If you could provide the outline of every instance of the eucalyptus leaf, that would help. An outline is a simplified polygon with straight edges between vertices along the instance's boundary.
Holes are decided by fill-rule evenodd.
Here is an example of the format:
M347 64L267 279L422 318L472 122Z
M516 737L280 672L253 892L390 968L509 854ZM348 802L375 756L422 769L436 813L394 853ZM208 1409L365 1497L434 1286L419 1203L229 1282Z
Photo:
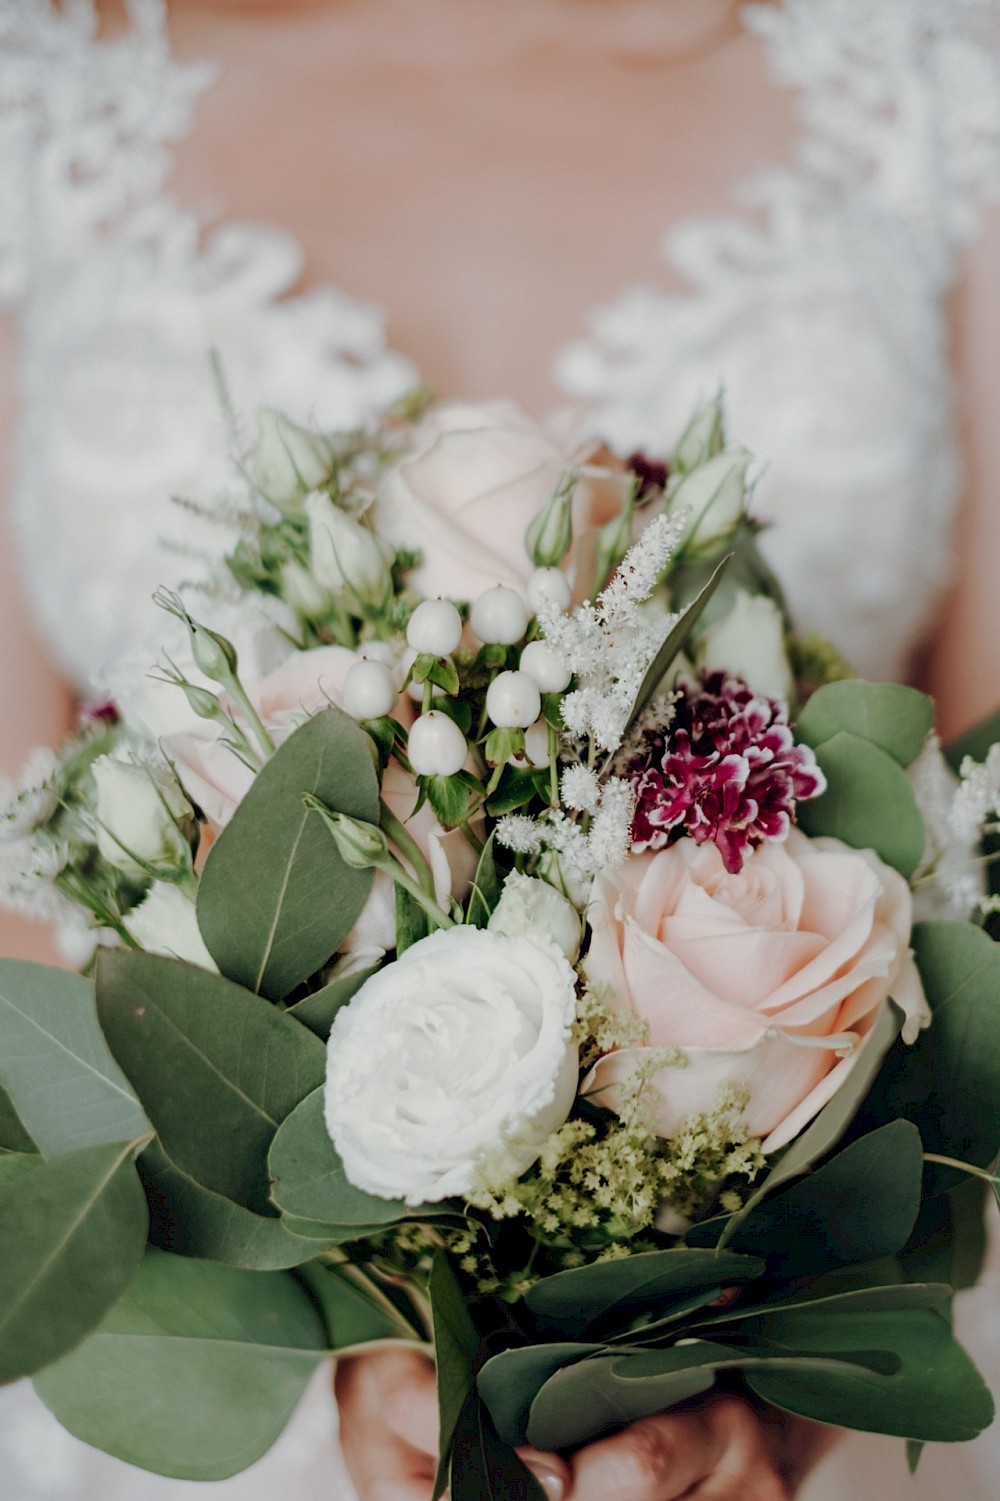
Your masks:
M720 1249L733 1239L739 1227L762 1200L793 1179L806 1172L837 1144L856 1115L900 1029L903 1014L894 1006L888 1003L867 1039L855 1065L838 1091L806 1129L782 1154L763 1183L751 1194L741 1209L728 1220L717 1243Z
M294 1018L325 1042L328 1038L336 1014L351 1000L368 978L378 972L381 964L375 963L355 972L336 977L320 989L288 1008L288 1015Z
M150 1242L167 1251L254 1270L278 1270L298 1266L337 1242L326 1233L322 1245L294 1233L287 1221L274 1215L261 1215L201 1186L173 1164L156 1141L144 1151L138 1163L150 1210Z
M716 567L710 578L667 635L643 679L625 725L625 734L656 691L669 668L683 648L718 586L730 562L732 554L728 554Z
M954 770L958 772L965 757L969 756L978 763L985 760L992 745L1000 740L1000 708L944 747L944 755Z
M902 1116L914 1122L922 1134L925 1150L986 1167L993 1161L1000 1143L997 1103L1000 1095L1000 948L981 929L960 921L917 924L911 941L934 1021L911 1047L900 1045L892 1053L865 1106L865 1118L876 1120ZM929 1168L931 1182L938 1190L953 1186L958 1179L949 1169Z
M795 737L815 749L845 731L866 740L888 754L903 768L910 766L921 750L934 723L934 702L914 688L892 683L871 683L858 678L824 685L813 694L799 716Z
M110 1053L97 1020L92 983L75 974L22 961L0 960L0 1086L23 1131L44 1156L54 1156L92 1144L133 1140L149 1131L149 1124L130 1085ZM5 1142L16 1146L16 1129L8 1111L5 1115Z
M509 1444L518 1445L525 1443L528 1417L532 1401L549 1378L566 1366L604 1352L606 1347L599 1343L565 1343L538 1344L504 1351L487 1360L477 1374L477 1389L488 1407L499 1435Z
M260 997L207 970L137 951L105 950L99 958L97 984L98 1014L110 1047L136 1089L170 1161L199 1185L260 1214L268 1211L267 1153L278 1125L323 1078L326 1052L318 1038Z
M47 1162L7 1184L2 1193L0 1227L0 1383L34 1373L72 1350L101 1320L124 1291L141 1260L147 1229L146 1203L133 1161L136 1142L90 1145Z
M640 1311L651 1307L662 1313L665 1306L716 1284L737 1286L750 1282L764 1274L765 1264L758 1256L685 1248L639 1253L620 1260L600 1262L555 1274L539 1281L526 1293L525 1303L544 1328L572 1338L599 1324L602 1333L625 1324Z
M198 922L207 946L223 974L266 996L280 999L318 970L339 946L356 921L372 888L373 872L346 866L322 819L303 808L303 795L310 792L330 809L376 825L379 820L379 788L371 740L352 718L332 707L313 716L292 734L264 767L209 854L200 880L197 906Z
M333 1265L321 1260L313 1260L300 1268L298 1275L311 1294L324 1319L329 1349L339 1352L386 1341L400 1345L400 1323L364 1287L354 1268L349 1265ZM404 1342L408 1348L421 1348L412 1338Z
M40 1155L34 1152L19 1152L1 1151L0 1156L0 1192L9 1185L44 1163Z
M865 1319L873 1314L897 1313L915 1309L933 1309L940 1311L949 1301L952 1290L947 1284L895 1282L818 1295L802 1294L801 1283L790 1295L786 1293L754 1306L733 1304L713 1312L689 1326L708 1338L731 1338L737 1326L745 1337L764 1327L771 1328L773 1319L783 1312L800 1314L811 1311L821 1315L834 1314L855 1317L858 1321L856 1328L863 1329ZM731 1331L719 1326L734 1326Z
M897 1374L881 1383L874 1397L868 1377L848 1366L827 1371L787 1372L763 1369L745 1374L748 1384L761 1398L796 1414L831 1424L925 1441L958 1441L973 1438L993 1420L993 1403L978 1371L953 1337L945 1319L934 1309L909 1309L877 1313L866 1309L861 1316L820 1309L788 1310L756 1323L757 1334L795 1353L841 1355L862 1345L894 1353L901 1363Z
M32 1153L37 1151L36 1146L20 1119L9 1096L0 1085L0 1150L19 1153Z
M827 779L827 788L819 797L798 804L798 819L806 834L834 836L856 849L873 849L885 862L909 880L921 861L926 836L923 820L903 768L886 751L852 733L841 731L815 749L815 757Z
M245 1271L150 1250L127 1292L83 1346L35 1380L39 1394L61 1423L78 1438L134 1465L180 1479L218 1480L241 1471L266 1452L284 1428L317 1365L327 1356L327 1339L323 1319L305 1289L286 1273Z
M408 1213L404 1204L368 1194L350 1183L326 1127L323 1109L323 1089L316 1089L291 1113L275 1137L270 1156L273 1201L287 1214L322 1223L359 1228L395 1223Z
M384 1234L385 1224L334 1225L283 1213L280 1220L294 1236L323 1244L314 1245L314 1255L328 1248L343 1246L353 1242Z
M397 957L414 944L429 935L430 929L429 919L424 909L409 892L397 883L395 891L396 947Z
M429 1284L436 1361L439 1416L439 1460L432 1501L437 1501L447 1487L453 1440L462 1412L475 1389L475 1375L480 1339L469 1313L465 1298L446 1256L439 1252L432 1263Z
M450 1501L545 1501L545 1495L539 1483L512 1448L500 1440L485 1406L472 1391L461 1413L455 1431L450 1470Z

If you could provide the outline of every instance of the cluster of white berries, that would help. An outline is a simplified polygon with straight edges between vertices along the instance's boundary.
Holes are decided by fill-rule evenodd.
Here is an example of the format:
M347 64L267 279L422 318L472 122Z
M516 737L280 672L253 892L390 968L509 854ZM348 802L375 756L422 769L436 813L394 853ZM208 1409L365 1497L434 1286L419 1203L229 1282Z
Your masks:
M500 672L488 686L485 710L494 727L525 731L525 756L534 767L549 764L548 725L540 718L542 694L561 693L569 686L570 674L559 655L542 640L534 640L522 648L517 669ZM474 635L484 645L515 646L526 635L533 612L566 610L572 593L566 576L556 568L538 568L527 583L526 600L518 590L499 584L479 596L472 605L469 624ZM415 719L408 736L408 757L414 773L425 776L451 776L463 769L468 753L466 738L452 717L442 709L428 708ZM390 660L382 660L378 643L373 643L347 674L340 697L345 711L360 720L372 720L392 713L399 691ZM406 628L411 660L424 655L448 659L460 643L464 623L453 602L441 598L424 600L415 609ZM413 682L408 689L415 699L424 699L425 685Z

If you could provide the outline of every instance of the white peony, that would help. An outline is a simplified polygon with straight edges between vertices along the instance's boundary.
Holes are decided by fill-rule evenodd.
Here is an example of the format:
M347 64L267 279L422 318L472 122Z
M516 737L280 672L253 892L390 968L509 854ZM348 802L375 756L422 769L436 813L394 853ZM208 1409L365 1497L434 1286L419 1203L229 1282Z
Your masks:
M142 903L126 916L125 926L129 934L146 952L176 958L212 971L217 967L203 940L197 921L195 904L177 885L156 881Z
M97 789L98 849L110 864L128 874L139 875L149 866L164 873L181 869L189 860L189 833L194 827L194 812L172 771L102 756L95 761L92 769Z
M484 1165L516 1177L532 1165L549 1136L566 1121L578 1082L578 1049L571 1032L575 1013L575 973L555 944L541 937L510 937L467 926L434 932L366 982L335 1020L329 1043L325 1109L327 1126L351 1183L371 1193L416 1205L471 1193Z
M512 937L546 935L556 943L570 963L574 963L579 954L582 933L580 917L570 901L546 881L526 876L514 871L507 877L498 903L488 922L489 931Z
M745 680L757 695L789 702L794 685L784 642L784 621L776 604L765 595L753 595L739 589L732 609L705 632L699 645L698 665L709 670L721 670Z

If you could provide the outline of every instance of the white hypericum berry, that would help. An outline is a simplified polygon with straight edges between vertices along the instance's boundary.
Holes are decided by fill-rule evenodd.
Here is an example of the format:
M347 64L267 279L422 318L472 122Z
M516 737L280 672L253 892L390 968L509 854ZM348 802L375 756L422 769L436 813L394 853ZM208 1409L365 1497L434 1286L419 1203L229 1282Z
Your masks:
M416 652L441 657L449 656L459 644L462 632L462 621L458 610L451 601L441 598L424 600L415 608L407 626L407 642Z
M544 641L537 640L527 644L521 652L519 666L521 671L528 674L543 693L562 693L568 686L572 675L560 654Z
M546 721L538 719L525 730L525 753L532 766L539 768L549 766L549 727Z
M506 671L498 675L489 686L486 699L486 710L491 721L499 728L527 728L539 717L541 702L538 686L526 673L519 671Z
M555 568L539 568L532 574L527 586L528 599L533 611L537 614L544 605L549 605L560 611L566 611L571 601L572 593L569 581L563 572Z
M431 710L416 719L409 732L407 753L413 772L423 776L451 776L462 769L468 752L466 740L455 721L442 711Z
M352 665L345 678L341 694L341 699L344 710L355 719L362 720L378 719L391 713L395 705L398 694L393 675L388 666L381 662L373 660L360 660Z
M484 593L473 603L470 620L473 632L480 641L486 644L512 645L521 639L526 631L529 618L527 606L519 593L515 590L498 584Z

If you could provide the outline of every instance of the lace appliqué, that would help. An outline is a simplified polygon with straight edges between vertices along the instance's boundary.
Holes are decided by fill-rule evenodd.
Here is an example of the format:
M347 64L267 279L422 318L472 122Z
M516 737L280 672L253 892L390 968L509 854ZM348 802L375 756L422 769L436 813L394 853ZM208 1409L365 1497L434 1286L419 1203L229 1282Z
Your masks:
M694 403L725 385L731 430L768 461L755 498L757 515L781 522L763 541L801 624L830 636L859 671L876 679L905 676L910 653L931 619L949 570L949 537L960 486L944 295L954 279L959 253L976 232L984 206L1000 192L1000 14L993 0L786 0L783 6L746 6L743 19L764 40L777 81L800 90L805 129L794 167L761 174L739 189L739 199L752 214L680 224L665 238L665 255L691 285L688 296L636 288L593 316L588 337L564 351L556 371L563 388L592 405L595 428L614 445L666 453Z

